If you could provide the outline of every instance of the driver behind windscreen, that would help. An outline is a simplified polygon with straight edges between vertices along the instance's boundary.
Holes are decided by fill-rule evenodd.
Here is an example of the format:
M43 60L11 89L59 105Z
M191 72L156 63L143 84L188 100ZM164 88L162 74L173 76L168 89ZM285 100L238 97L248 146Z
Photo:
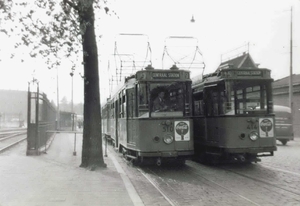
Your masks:
M165 92L161 91L158 95L153 102L153 111L157 112L160 111L166 111L167 109L167 108L164 97L165 96Z

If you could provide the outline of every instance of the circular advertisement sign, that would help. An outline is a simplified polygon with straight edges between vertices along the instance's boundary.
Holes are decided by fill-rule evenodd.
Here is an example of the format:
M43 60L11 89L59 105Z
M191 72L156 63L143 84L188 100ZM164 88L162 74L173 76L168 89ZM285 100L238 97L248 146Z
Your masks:
M265 119L261 121L260 126L261 130L265 132L267 132L271 131L273 126L272 122L268 119Z
M175 129L176 133L180 135L182 140L184 139L184 135L186 135L188 133L189 129L189 127L187 123L183 122L179 122L176 126Z

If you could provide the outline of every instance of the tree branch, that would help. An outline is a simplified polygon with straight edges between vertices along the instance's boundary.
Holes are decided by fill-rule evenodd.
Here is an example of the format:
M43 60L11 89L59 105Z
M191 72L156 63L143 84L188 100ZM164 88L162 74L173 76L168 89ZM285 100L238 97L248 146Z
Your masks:
M72 2L68 0L63 0L64 4L67 4L77 11L79 11L79 9L77 5Z

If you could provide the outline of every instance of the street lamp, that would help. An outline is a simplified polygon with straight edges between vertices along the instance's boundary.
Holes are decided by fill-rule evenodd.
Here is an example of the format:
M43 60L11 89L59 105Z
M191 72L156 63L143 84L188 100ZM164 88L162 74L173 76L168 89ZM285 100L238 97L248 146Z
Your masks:
M57 106L56 121L56 130L60 130L60 115L59 100L59 79L58 68L56 68L57 72L56 77L57 83L56 81L57 85Z
M72 68L72 70L70 74L71 78L71 110L72 124L72 131L74 131L74 113L73 98L73 80L74 72L74 68Z
M193 23L195 22L194 15L192 15L192 19L190 20L192 24Z

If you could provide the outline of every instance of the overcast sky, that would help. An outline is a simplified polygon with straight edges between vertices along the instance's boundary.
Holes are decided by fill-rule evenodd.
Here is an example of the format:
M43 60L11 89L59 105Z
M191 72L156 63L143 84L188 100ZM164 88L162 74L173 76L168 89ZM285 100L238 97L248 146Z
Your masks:
M148 35L151 47L153 67L162 68L162 57L166 36L194 36L198 41L198 45L202 53L206 66L204 74L214 72L221 62L221 55L249 43L250 54L255 62L260 64L260 67L272 70L272 77L276 80L289 75L290 33L291 9L293 5L293 70L296 75L300 73L300 21L300 0L194 0L115 0L111 2L110 8L116 12L118 16L97 15L99 27L96 32L103 37L98 47L100 58L101 100L107 99L109 89L108 82L110 72L107 67L109 58L113 52L115 35L119 33L136 33ZM29 59L23 63L10 59L9 52L4 51L2 46L0 66L1 73L0 78L0 89L8 89L27 90L27 81L32 78L32 71L39 79L42 90L46 92L49 98L56 102L56 79L57 71L49 71L42 60ZM65 69L59 69L59 95L60 99L65 95L69 102L71 98L71 84L70 69L66 69L68 64L66 62ZM82 65L78 65L74 77L74 103L83 102L83 83L79 74L82 73ZM131 45L137 45L137 41L131 41ZM189 22L194 15L195 23ZM11 51L14 47L8 47Z

